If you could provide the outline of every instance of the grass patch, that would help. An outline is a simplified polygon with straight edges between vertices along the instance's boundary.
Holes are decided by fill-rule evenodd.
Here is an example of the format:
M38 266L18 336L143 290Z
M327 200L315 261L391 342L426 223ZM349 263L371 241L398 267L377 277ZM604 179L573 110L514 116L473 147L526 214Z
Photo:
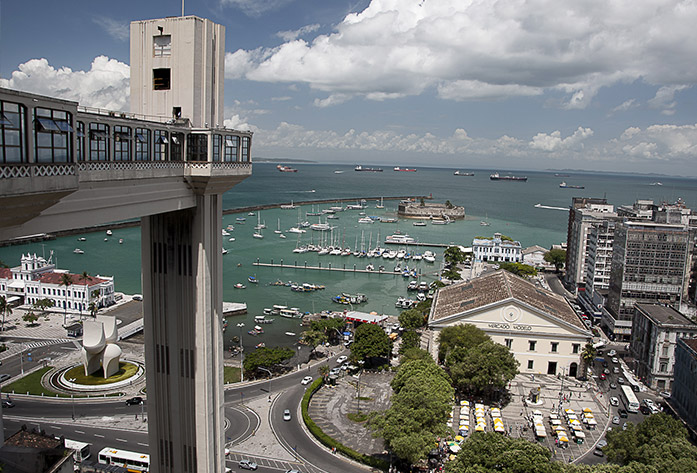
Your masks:
M347 418L352 421L357 423L361 423L367 420L368 416L367 414L349 413L348 412L347 417Z
M362 401L372 401L373 399L374 398L363 396L357 396L356 399Z
M224 366L224 383L226 384L240 382L241 380L241 369L237 367L228 366Z
M27 392L32 395L45 396L55 397L57 393L59 397L70 397L69 395L58 393L47 389L41 384L41 380L44 375L54 367L47 366L11 383L2 387L2 392L9 393L26 394Z
M65 373L64 378L68 380L74 379L74 383L85 385L94 385L94 386L110 384L128 379L134 376L138 370L138 366L132 363L124 362L119 362L119 370L113 375L107 378L103 378L103 371L101 368L92 375L85 377L83 364L81 364L72 368Z

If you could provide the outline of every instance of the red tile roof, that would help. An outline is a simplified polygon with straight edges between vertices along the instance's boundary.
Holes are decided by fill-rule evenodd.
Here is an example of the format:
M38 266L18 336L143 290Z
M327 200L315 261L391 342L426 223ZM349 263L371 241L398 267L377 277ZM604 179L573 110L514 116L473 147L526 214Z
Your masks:
M90 276L85 279L82 278L82 275L56 272L49 272L41 274L38 278L38 281L48 284L54 284L61 285L62 275L67 274L72 278L73 285L80 285L84 286L87 282L87 285L93 286L107 281L96 277Z
M434 305L432 321L434 321L508 299L515 299L583 330L588 330L565 299L558 295L537 287L528 281L504 270L499 270L462 283L444 287L439 290Z
M12 277L11 269L9 268L0 268L0 278L9 279Z

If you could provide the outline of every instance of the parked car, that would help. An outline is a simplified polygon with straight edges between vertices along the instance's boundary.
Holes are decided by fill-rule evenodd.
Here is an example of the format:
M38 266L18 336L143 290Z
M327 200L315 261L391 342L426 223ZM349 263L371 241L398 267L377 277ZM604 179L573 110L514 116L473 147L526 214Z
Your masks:
M651 410L646 406L645 405L641 405L639 409L642 414L645 415L649 415L651 414Z
M138 396L127 399L125 402L127 406L144 404L143 403L143 398L139 396Z
M615 357L617 353L616 350L612 349L608 352L608 356L613 357Z
M613 357L611 361L613 361L611 362L615 364L619 363L619 361L617 357Z
M617 389L617 385L614 383L610 383L610 389Z
M341 373L341 369L338 367L334 367L336 368L332 368L329 373L331 375L335 375L335 376L340 374Z
M607 375L608 374L610 374L610 370L607 368L606 367L603 371L603 373Z
M243 469L256 470L259 466L254 462L250 460L242 460L238 462L238 466Z
M605 373L601 373L599 376L599 377L601 380L605 380L607 377Z
M312 382L313 379L312 376L307 376L303 378L301 382L302 385L306 385Z
M671 397L671 392L666 391L662 391L658 393L661 397L666 398L666 399Z
M594 455L600 457L604 457L604 452L599 448L595 448L593 452Z
M11 378L11 375L7 374L0 374L0 382L3 382Z
M613 373L615 374L619 374L620 371L618 367L613 367Z
M613 396L614 397L610 397L610 404L613 406L618 406L619 404L619 400L618 398Z
M291 413L289 409L285 409L283 413L283 420L286 421L290 421L291 419Z
M8 399L7 400L3 399L2 402L2 407L5 408L12 408L15 406L14 402Z
M618 413L621 418L626 418L628 417L628 413L625 409L621 408L619 410L618 408Z
M604 448L606 445L607 447L607 441L604 439L600 439L597 444L596 447L599 448Z
M336 359L337 364L341 365L343 363L348 359L348 357L344 355L340 356Z
M619 384L623 384L625 383L625 379L623 377L619 377L617 380L618 385Z
M617 416L613 416L612 420L612 424L619 425L620 423L620 418Z

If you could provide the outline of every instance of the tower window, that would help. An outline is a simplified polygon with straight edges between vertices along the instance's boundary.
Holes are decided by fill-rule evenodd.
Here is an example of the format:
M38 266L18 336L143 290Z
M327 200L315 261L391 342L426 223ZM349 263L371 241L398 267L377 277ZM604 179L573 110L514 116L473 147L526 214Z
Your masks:
M171 70L168 68L162 68L158 69L153 69L153 90L170 90L171 86L170 85Z
M154 36L153 44L154 48L153 52L155 57L166 57L171 56L171 35L161 35L159 36Z

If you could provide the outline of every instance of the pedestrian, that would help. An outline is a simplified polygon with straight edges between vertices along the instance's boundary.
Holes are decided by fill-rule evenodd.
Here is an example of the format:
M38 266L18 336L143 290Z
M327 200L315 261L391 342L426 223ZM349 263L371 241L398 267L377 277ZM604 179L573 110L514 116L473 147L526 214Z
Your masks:
M136 412L135 417L136 422L138 420L138 416Z
M271 396L270 394L268 397L268 402L271 402L272 401Z

